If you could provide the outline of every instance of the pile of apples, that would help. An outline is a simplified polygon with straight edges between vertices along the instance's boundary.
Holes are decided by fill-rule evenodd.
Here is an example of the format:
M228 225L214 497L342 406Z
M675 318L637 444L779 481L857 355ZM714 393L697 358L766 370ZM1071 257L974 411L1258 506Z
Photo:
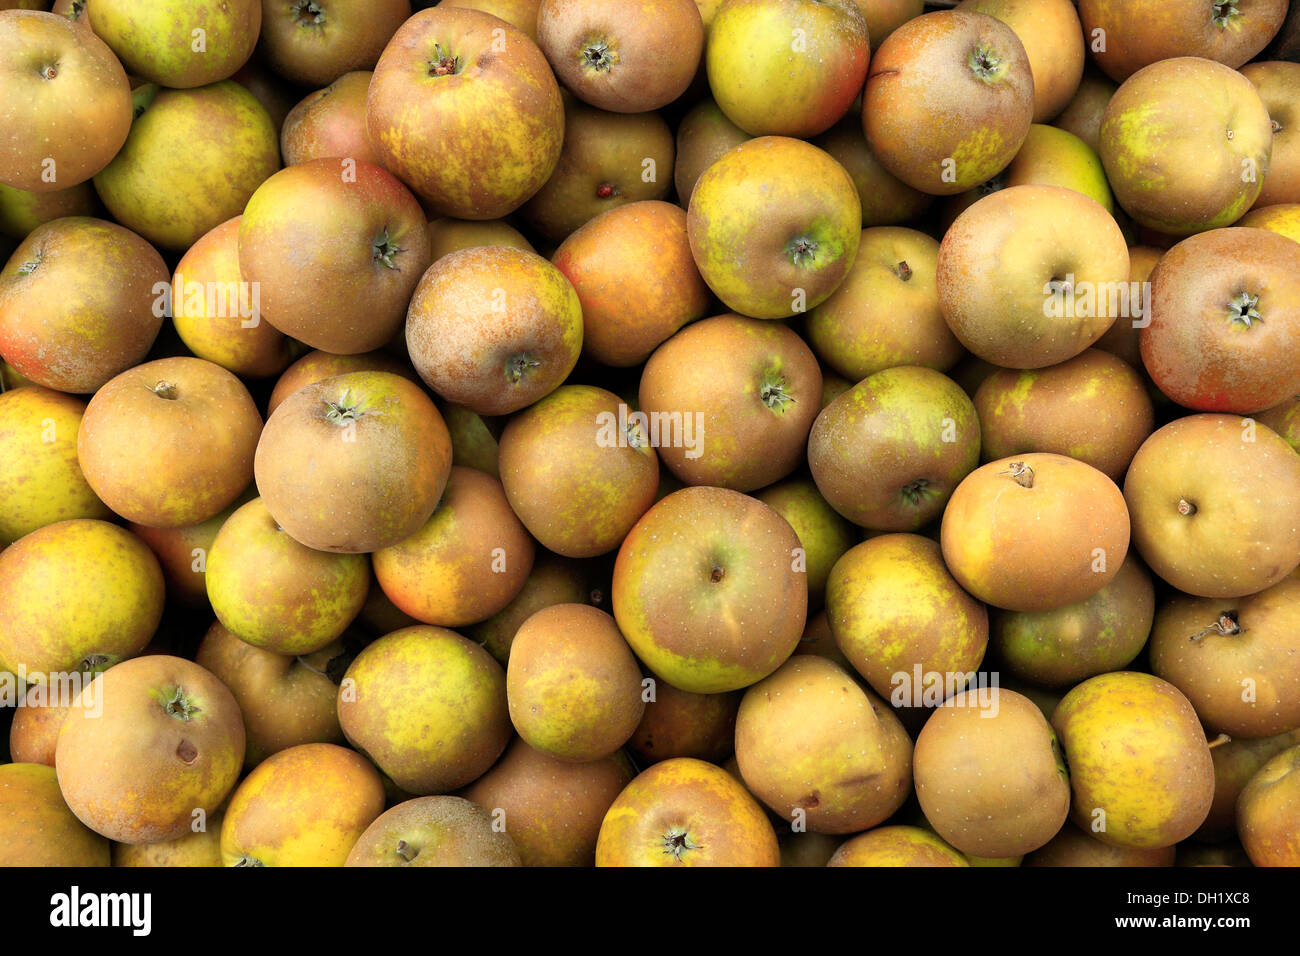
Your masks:
M548 0L162 0L0 3L0 701L11 761L0 766L0 863L7 865L838 865L1300 865L1300 69L1296 10L1270 0Z

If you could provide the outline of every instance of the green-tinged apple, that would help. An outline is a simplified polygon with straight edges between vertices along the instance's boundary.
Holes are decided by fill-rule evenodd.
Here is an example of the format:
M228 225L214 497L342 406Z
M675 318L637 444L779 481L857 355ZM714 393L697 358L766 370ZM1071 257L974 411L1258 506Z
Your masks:
M825 865L833 867L959 867L971 865L966 857L928 829L904 825L892 825L876 828L845 841Z
M714 100L706 97L689 110L678 125L676 135L676 152L674 170L674 182L679 203L686 207L700 175L714 162L729 151L752 137L729 120Z
M1256 203L1257 208L1280 204L1300 203L1300 63L1284 61L1267 61L1246 64L1240 71L1255 87L1269 113L1273 131L1272 150L1268 174Z
M427 230L431 252L431 261L435 262L450 253L479 246L505 246L529 252L537 252L527 238L505 220L472 221L443 217L429 222Z
M832 508L821 495L813 481L796 477L770 486L755 495L789 522L799 537L806 563L810 610L821 606L831 569L841 556L854 545L856 537L853 525Z
M1067 820L1057 835L1041 848L1026 856L1022 865L1032 867L1172 867L1175 862L1175 846L1149 848L1113 845L1096 838L1095 833L1089 833Z
M193 607L205 607L209 604L206 587L207 556L221 527L235 510L256 496L256 489L251 484L230 505L207 520L191 525L173 528L156 528L130 522L127 527L148 546L158 559L166 582L168 596L182 605Z
M285 399L300 389L332 377L358 371L391 373L418 383L418 377L408 363L384 351L376 351L353 355L341 355L315 350L303 356L286 369L277 381L269 399L267 412L268 418Z
M1089 65L1085 70L1076 92L1060 114L1053 121L1052 125L1077 136L1094 151L1099 151L1100 129L1107 104L1118 88L1118 84L1105 76L1093 66Z
M1276 755L1255 774L1242 792L1237 804L1237 829L1249 858L1255 866L1294 867L1300 864L1300 838L1295 823L1300 811L1300 744Z
M499 821L481 806L457 796L428 796L405 801L384 812L365 830L348 855L345 865L357 867L506 867L523 865L511 837L499 827Z
M1257 771L1275 755L1300 744L1300 728L1270 737L1250 739L1233 739L1219 743L1211 749L1215 775L1215 796L1209 815L1193 837L1197 840L1217 844L1230 840L1236 835L1236 806L1241 793Z
M266 61L277 73L295 83L311 87L323 87L350 71L371 70L395 33L411 15L411 0L262 0L263 15L260 39Z
M96 0L84 4L84 15L92 31L112 49L132 76L175 89L196 87L227 79L250 58L262 26L262 0L151 0L146 4L135 0Z
M52 767L17 760L0 766L0 867L106 867L110 865L110 842L84 825L69 809L60 790L55 771Z
M20 241L41 225L56 219L73 216L84 217L93 216L97 209L97 199L91 182L84 182L71 187L45 192L32 191L11 187L0 183L0 234Z

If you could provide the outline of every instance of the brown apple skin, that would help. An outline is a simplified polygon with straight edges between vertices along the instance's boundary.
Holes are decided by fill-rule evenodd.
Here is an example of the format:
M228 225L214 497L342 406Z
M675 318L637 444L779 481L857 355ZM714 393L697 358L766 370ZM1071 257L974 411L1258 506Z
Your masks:
M502 434L499 447L500 477L512 509L541 545L566 557L579 558L604 554L618 547L632 527L655 501L660 471L656 453L642 427L629 425L623 436L618 434L620 407L626 405L616 394L591 386L565 385L511 419Z
M921 232L901 227L878 227L863 229L855 262L842 283L828 299L808 313L806 327L809 341L821 360L855 383L881 370L898 365L921 365L946 373L966 352L945 322L939 303L936 275L939 242Z
M938 835L919 827L895 825L876 828L852 838L841 845L826 865L833 867L927 867L970 866L966 857L943 841Z
M1022 865L1029 867L1170 867L1174 865L1176 849L1173 845L1155 848L1116 846L1103 842L1078 827L1071 821L1067 821L1056 836L1041 848L1027 855Z
M733 754L736 718L741 698L741 693L696 694L680 690L661 680L655 684L654 698L646 703L644 714L627 746L646 764L678 757L689 757L720 764Z
M853 525L832 508L821 495L814 482L806 479L794 478L770 486L755 496L787 520L796 531L804 551L809 592L809 608L818 608L822 605L827 581L832 568L839 558L853 546L857 537Z
M128 523L127 528L145 543L158 559L166 582L167 594L169 598L189 607L205 607L209 604L206 587L206 573L207 557L213 542L226 520L236 509L255 497L255 489L251 484L231 504L211 518L193 525L171 528L155 528L135 523Z
M1273 128L1272 148L1269 170L1254 208L1259 208L1279 204L1300 203L1300 107L1300 63L1284 61L1268 61L1247 64L1239 71L1255 86L1270 115Z
M1084 600L1103 588L1118 572L1129 545L1130 523L1124 497L1112 481L1092 466L1065 456L1046 453L1032 453L994 461L972 472L954 492L942 517L941 542L945 561L958 582L975 597L998 608L1021 611L1049 611Z
M422 622L449 628L480 622L501 611L522 589L534 563L535 543L512 511L500 481L476 469L453 465L444 493L428 521L410 536L373 554L374 571L381 587L399 609Z
M764 319L783 318L820 305L838 287L854 262L861 233L861 209L856 186L846 170L825 152L801 140L777 136L766 136L744 142L704 170L691 196L688 211L688 234L697 267L708 285L729 309L742 315ZM772 209L782 210L779 216L770 215Z
M521 865L519 855L510 836L497 828L498 824L483 807L457 796L430 796L404 801L382 813L363 833L348 855L345 865L362 867L403 866L426 867L505 867Z
M113 511L131 521L156 527L184 527L209 519L226 507L248 486L262 421L250 395L238 378L216 364L195 358L180 357L153 361L124 372L102 387L89 403L78 434L78 456L89 485Z
M1107 104L1099 135L1099 153L1118 204L1139 224L1166 234L1181 236L1231 225L1244 215L1257 199L1268 172L1273 130L1268 111L1251 81L1229 67L1198 57L1180 57L1151 64L1124 82ZM1234 136L1224 137L1224 125L1230 125Z
M350 749L327 743L313 743L288 748L264 760L240 784L230 799L221 829L221 855L224 866L341 867L364 831L384 811L384 785L379 773L365 758Z
M818 406L822 386L821 370L813 353L796 333L784 325L728 314L690 324L656 349L642 372L639 390L640 409L652 416L703 414L694 419L693 442L662 441L658 445L659 458L679 479L688 484L721 487L748 492L784 478L800 464Z
M15 240L21 240L41 225L59 218L70 217L92 217L98 210L98 201L91 184L87 182L70 187L47 192L36 192L14 188L0 183L0 234Z
M1154 429L1154 410L1139 373L1117 357L1094 348L1058 365L1036 370L998 370L984 380L973 399L981 424L982 458L986 461L1032 452L1050 452L1075 458L1093 466L1116 482L1120 482L1138 448Z
M287 397L302 388L335 376L358 371L374 371L390 373L404 377L418 384L418 377L408 364L382 351L376 351L353 355L343 355L313 350L297 360L285 370L277 381L269 399L267 412L268 418Z
M442 0L441 5L447 8L464 8L478 10L501 18L529 36L535 43L538 39L537 35L538 13L541 6L541 0Z
M1252 739L1234 739L1221 743L1211 749L1215 775L1215 792L1209 815L1193 837L1198 840L1216 843L1230 840L1236 836L1236 808L1241 793L1259 769L1275 755L1300 744L1300 728L1279 735Z
M215 363L241 377L262 378L280 374L294 358L295 349L292 341L268 322L263 321L257 303L250 288L242 281L238 255L238 234L242 217L236 217L209 231L188 250L178 263L171 285L172 320L178 334L194 355Z
M523 623L514 638L507 668L507 695L512 723L521 737L533 747L555 758L577 763L602 759L618 751L630 738L640 722L645 707L640 668L610 614L584 604L561 604L540 610Z
M680 689L697 693L718 693L747 687L773 672L793 651L805 624L807 600L806 572L795 570L794 551L800 547L798 537L786 520L762 502L737 492L711 487L689 487L665 496L641 518L622 544L615 564L612 588L614 614L621 631L639 657L657 675Z
M114 376L140 362L149 351L162 324L163 309L156 307L169 275L162 257L146 240L124 228L104 220L70 216L35 228L14 252L0 274L0 355L30 382L63 392L92 393ZM85 269L87 261L97 264L94 270Z
M856 0L779 0L733 0L719 7L710 27L705 57L709 86L722 111L738 126L754 136L775 135L806 138L823 132L844 116L860 92L866 78L871 52L867 20ZM778 89L770 82L778 74L782 78Z
M819 492L836 511L859 526L882 531L915 531L941 515L952 491L978 463L980 436L974 406L956 383L934 370L918 366L895 366L870 375L822 409L813 424L808 443L808 463Z
M1123 488L1132 519L1133 543L1151 569L1176 589L1195 596L1223 598L1252 594L1279 582L1300 564L1300 522L1293 517L1300 508L1300 459L1288 443L1265 426L1253 425L1253 441L1244 441L1243 419L1236 416L1198 414L1176 420L1156 431L1139 450L1127 474Z
M230 691L215 675L193 662L165 655L148 655L118 664L103 673L75 699L57 739L56 766L60 788L72 811L90 828L114 841L126 843L154 843L175 839L190 831L195 809L212 815L234 788L244 759L245 733L239 707Z
M484 246L450 253L431 266L421 279L409 304L405 339L412 360L424 381L441 397L484 415L507 415L535 402L561 385L578 360L583 340L582 306L573 285L557 268L535 253L499 246Z
M307 95L290 110L280 130L280 150L286 166L323 158L353 159L382 167L382 161L369 142L366 123L366 99L372 72L363 70L346 73L328 85Z
M505 672L484 649L451 630L418 625L391 633L366 647L351 664L339 690L338 706L340 723L350 743L369 756L403 790L416 795L450 792L477 779L496 761L513 735L507 705Z
M18 761L0 765L0 839L0 867L106 867L110 865L110 844L108 840L86 827L68 808L61 793L54 769L44 765Z
M1150 293L1149 278L1165 251L1149 246L1133 246L1129 248L1130 260L1129 283L1142 283L1139 288L1144 289L1142 314L1129 317L1119 317L1111 326L1094 344L1094 348L1114 354L1140 373L1145 371L1141 356L1140 342L1142 329L1150 315ZM1147 382L1149 392L1154 386Z
M849 116L812 140L812 144L822 149L845 168L857 189L862 210L862 226L866 228L898 225L921 216L931 205L933 197L908 185L888 171L872 152L864 134L860 118L851 112Z
M1025 48L1010 26L988 15L961 10L944 10L911 19L889 36L873 56L864 95L862 119L867 140L883 167L914 188L937 196L959 193L991 178L1005 167L1018 151L1034 115L1034 81ZM990 59L987 67L972 62L981 50ZM981 70L991 75L982 79Z
M180 90L160 89L133 124L125 145L95 179L96 190L115 220L157 245L174 250L188 249L206 232L240 214L257 187L280 167L278 134L267 112L249 90L230 79L194 89ZM188 143L186 150L176 149L176 143Z
M435 262L450 253L479 246L506 246L529 252L537 252L531 243L516 229L504 220L472 221L444 217L429 222L428 229L431 251L431 260Z
M513 841L524 866L593 866L601 823L609 807L636 774L632 764L621 751L596 761L578 764L558 760L530 747L525 741L516 737L498 763L462 792L465 797L492 813L503 813L505 831Z
M499 478L499 438L503 426L500 420L491 416L482 416L463 406L445 402L439 407L452 439L453 464L477 469L495 478Z
M610 209L580 227L559 246L551 261L577 289L584 322L583 352L606 366L629 367L642 363L654 349L688 323L704 317L712 301L711 293L696 269L687 234L685 210L663 201L642 201Z
M1068 360L1092 345L1124 313L1136 311L1130 296L1120 296L1130 272L1128 248L1120 228L1102 205L1078 192L1058 186L1027 184L1000 189L982 198L960 215L945 234L938 253L937 285L943 316L957 338L974 354L1003 368L1041 368Z
M58 521L79 518L110 519L111 513L87 484L76 455L76 437L86 406L79 398L34 385L0 392L0 458L6 465L0 476L0 545L6 545L35 530Z
M920 666L923 674L971 674L979 668L987 644L989 628L987 610L961 588L945 567L938 543L915 534L887 534L868 539L848 551L833 567L827 589L827 619L836 645L853 668L882 696L898 705L915 705L915 700L895 697L903 692L896 677L902 673L910 680L915 666Z
M14 763L43 764L52 768L55 764L55 755L58 735L72 703L56 696L52 697L49 688L42 684L30 684L20 706L15 709L9 735L9 754Z
M1300 727L1300 578L1294 573L1261 592L1232 600L1173 596L1157 610L1149 647L1152 672L1182 689L1209 731L1229 734L1233 739L1274 736Z
M1294 822L1300 807L1300 746L1295 746L1274 756L1255 774L1242 792L1237 804L1237 828L1243 845L1254 866L1300 866L1300 840Z
M322 553L299 544L278 526L261 499L255 499L237 509L220 529L208 553L206 580L209 600L219 620L244 642L285 655L309 654L339 639L363 607L370 583L370 564L363 555Z
M783 820L815 832L854 833L876 825L891 816L911 794L912 742L893 711L871 692L860 688L848 671L826 659L811 654L792 657L774 673L746 691L736 719L736 759L746 786Z
M151 844L132 844L112 843L112 866L120 867L221 867L220 835L224 812L219 810L204 820L200 829L193 829L200 824L195 820L190 832L174 840Z
M1224 23L1220 23L1218 6L1190 0L1079 0L1079 14L1085 36L1092 37L1097 29L1105 32L1104 48L1092 50L1094 61L1114 79L1122 82L1148 64L1177 57L1197 57L1217 61L1235 69L1255 57L1277 33L1287 13L1287 4L1281 0L1256 0L1235 5Z
M684 207L688 204L695 185L704 170L723 155L752 137L729 120L714 100L705 97L688 111L677 127L674 178L679 203Z
M853 666L841 650L832 631L827 610L824 609L814 615L809 616L803 633L793 655L809 654L827 658L847 670L852 670Z
M1300 451L1300 396L1290 398L1276 406L1254 416L1258 422L1267 426L1281 436L1294 448Z
M32 680L41 680L40 675L95 671L140 653L155 633L162 615L165 587L157 560L143 543L121 527L96 519L74 519L48 525L20 539L0 554L0 659L11 669L25 668ZM69 581L79 582L76 592L66 588Z
M1107 104L1118 88L1118 84L1090 65L1085 68L1077 89L1065 107L1053 121L1052 125L1076 135L1095 151L1099 150L1101 124Z
M465 630L465 634L488 650L499 663L505 665L508 661L514 638L523 622L542 609L560 604L579 604L587 601L589 594L585 575L576 562L540 551L522 588L504 608L489 618Z
M556 80L539 47L522 32L485 12L444 7L418 11L399 27L374 68L367 101L368 138L385 165L429 203L437 215L479 220L499 218L514 210L539 189L555 170L565 132L562 101ZM437 52L450 53L451 63L431 70L427 63Z
M246 280L259 284L263 316L272 326L313 348L339 353L360 353L379 348L400 332L405 308L430 259L425 217L416 199L397 178L378 166L357 160L350 176L341 175L337 159L318 159L290 166L267 179L251 197L242 217L238 237L239 267Z
M524 205L521 212L530 226L545 238L558 243L600 214L628 203L666 199L672 187L669 172L675 168L675 146L673 132L659 113L621 113L599 110L566 96L564 104L564 143L553 172Z
M44 11L0 10L0 59L6 66L2 79L8 96L0 116L0 168L5 186L43 192L69 188L90 179L112 159L126 139L132 122L131 90L125 71L109 47L89 30L84 30L67 19ZM51 59L58 67L50 71Z
M328 674L344 652L341 643L334 643L309 654L294 656L276 653L244 642L217 621L210 626L198 648L195 660L227 685L239 705L246 731L245 767L252 768L274 753L306 743L344 743L336 708L338 686Z
M1178 404L1197 411L1253 413L1263 411L1300 392L1300 244L1266 229L1224 228L1187 238L1165 253L1151 275L1151 321L1139 336L1143 362L1156 385Z
M754 867L779 866L780 856L775 832L763 809L736 779L718 766L690 758L675 758L657 763L638 775L613 802L602 823L596 850L596 867L649 866L731 866Z
M295 540L317 550L351 553L371 552L393 545L421 529L442 496L451 465L451 440L436 406L418 386L396 374L379 371L358 371L329 378L302 388L285 399L269 419L257 447L254 468L258 491L276 520Z
M310 87L323 87L350 71L371 70L394 34L411 15L411 0L368 0L364 3L331 2L315 4L315 10L303 11L298 4L287 4L273 0L262 0L263 10L261 45L268 63L277 73L295 83Z
M1099 673L1123 669L1135 659L1148 640L1155 612L1154 587L1151 576L1131 550L1113 579L1097 593L1077 603L1051 611L1031 612L995 611L991 620L991 639L998 655L1011 673L1037 685L1065 689Z
M542 0L537 17L537 41L562 84L586 102L601 109L634 114L658 109L681 97L693 79L704 47L704 25L695 0Z
M260 56L254 56L230 78L249 91L268 114L277 138L287 116L303 90L285 84L282 77L262 64Z
M1033 77L1035 123L1048 123L1065 108L1077 89L1083 72L1086 56L1084 37L1075 4L1068 0L964 0L957 8L991 15L1011 27L1023 43Z

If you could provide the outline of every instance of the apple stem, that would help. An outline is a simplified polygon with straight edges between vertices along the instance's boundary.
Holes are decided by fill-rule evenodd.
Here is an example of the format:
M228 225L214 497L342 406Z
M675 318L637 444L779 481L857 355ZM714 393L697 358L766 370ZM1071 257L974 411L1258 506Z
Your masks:
M1027 488L1033 488L1034 473L1033 469L1024 462L1018 461L1010 463L1008 470L998 473L1003 476L1009 476L1021 486Z
M1226 610L1221 612L1217 620L1211 625L1192 635L1190 640L1195 642L1210 634L1217 634L1223 636L1235 636L1241 634L1245 630L1238 624L1238 610Z
M893 271L904 282L909 281L913 275L913 271L907 262L904 260L899 262Z
M159 397L168 400L176 400L178 397L178 391L175 385L164 380L158 382L149 389Z
M1208 743L1208 748L1212 750L1224 744L1230 743L1232 739L1227 733L1220 733L1216 738Z
M399 840L395 853L405 861L409 862L415 858L418 854L418 850L413 850L405 840Z
M1177 505L1177 510L1180 515L1189 516L1196 514L1198 509L1195 504L1189 502L1185 499L1180 499Z

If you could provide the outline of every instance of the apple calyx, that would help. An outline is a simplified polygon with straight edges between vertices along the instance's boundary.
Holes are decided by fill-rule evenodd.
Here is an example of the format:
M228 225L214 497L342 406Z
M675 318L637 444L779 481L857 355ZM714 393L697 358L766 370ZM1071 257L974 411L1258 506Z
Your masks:
M676 860L680 861L684 853L689 850L701 849L702 847L692 841L685 829L675 827L669 829L664 835L664 853L671 855Z
M164 380L160 380L148 389L159 397L166 400L175 400L180 396L177 388L174 384Z
M41 66L38 72L43 79L52 80L58 76L58 68L56 63L49 63Z
M1196 642L1211 634L1216 634L1222 636L1238 636L1246 630L1239 625L1237 609L1222 611L1217 620L1209 626L1191 635L1190 640Z
M600 73L607 72L618 62L618 56L609 46L608 42L603 39L596 38L587 41L580 50L580 59L584 68L590 71Z
M903 486L900 490L901 495L911 506L918 506L927 497L931 482L924 478L916 478Z
M913 277L913 270L907 262L904 260L899 262L892 270L897 277L902 281L907 282Z
M350 401L350 390L346 388L337 401L326 403L328 410L323 417L332 424L342 426L357 421L362 415L358 403Z
M399 246L389 235L386 227L372 243L372 259L384 267L395 270L397 267L394 260L395 256L404 251L404 247Z
M321 26L325 21L324 11L316 0L296 0L291 9L293 21L300 26L307 27Z
M709 576L710 583L720 583L726 576L725 568L724 568L717 564L712 564Z
M1232 20L1240 16L1240 12L1237 8L1237 0L1213 0L1212 5L1213 12L1212 23L1221 28L1227 28Z
M402 859L407 862L411 862L419 853L419 849L411 846L404 840L399 840L394 852Z
M970 54L968 64L977 79L986 83L992 83L1002 78L1007 69L1002 58L992 49L981 42Z
M69 19L75 22L81 17L85 10L86 4L86 0L74 0L66 14Z
M265 865L262 861L247 855L242 855L239 859L233 866L238 867L264 867Z
M1009 476L1018 484L1022 487L1027 488L1033 488L1034 472L1032 468L1022 461L1010 462L1008 469L998 474L1001 476Z
M759 389L760 401L768 408L779 413L784 413L789 405L795 404L796 400L790 392L788 384L784 377L776 376L763 382Z
M1255 322L1262 322L1262 316L1257 309L1259 296L1243 291L1233 297L1229 304L1229 319L1231 323L1243 325L1247 328L1251 328Z
M508 383L517 384L525 379L530 371L541 366L541 362L527 353L518 353L508 359L505 365L505 376Z
M802 266L815 262L818 243L809 236L798 236L788 242L785 248L785 254L795 266Z
M1180 515L1187 516L1191 516L1197 513L1197 508L1195 504L1180 498L1177 506L1177 510Z
M1218 747L1231 742L1233 737L1225 733L1221 733L1213 740L1208 742L1208 749L1212 750Z
M182 687L177 686L163 702L163 710L169 717L185 722L192 720L195 714L199 713L201 710L185 692Z
M101 673L122 659L118 656L95 652L88 654L78 663L77 668L79 672L95 674Z
M33 273L40 265L43 260L43 255L38 251L34 259L26 261L20 265L15 273L20 276L27 276Z
M434 46L433 57L429 63L429 76L445 76L459 74L463 68L461 59L436 42Z

